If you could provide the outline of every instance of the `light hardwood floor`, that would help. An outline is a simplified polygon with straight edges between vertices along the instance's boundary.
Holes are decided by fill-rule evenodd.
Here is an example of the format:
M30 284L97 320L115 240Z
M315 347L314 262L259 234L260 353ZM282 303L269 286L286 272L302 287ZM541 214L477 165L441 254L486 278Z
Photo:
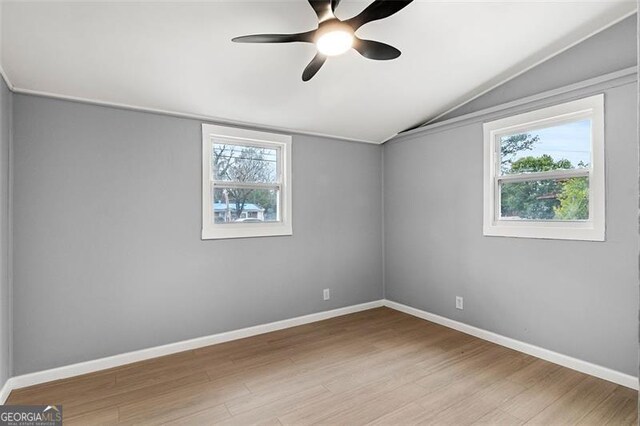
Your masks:
M12 391L9 404L62 404L65 425L130 424L305 424L314 423L355 425L360 424L545 424L637 424L637 392L535 358L387 308L379 308L307 325L177 354L73 378Z

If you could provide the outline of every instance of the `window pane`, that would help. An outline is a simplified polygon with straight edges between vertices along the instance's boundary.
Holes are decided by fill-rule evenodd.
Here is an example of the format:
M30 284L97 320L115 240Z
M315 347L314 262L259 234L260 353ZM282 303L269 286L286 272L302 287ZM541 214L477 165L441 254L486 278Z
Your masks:
M518 220L551 220L566 221L589 220L589 182L587 177L574 177L576 178L537 180L522 182L500 182L500 209L501 219Z
M212 206L214 223L251 223L274 222L278 221L278 217L279 191L274 189L248 189L226 188L215 188L212 192L213 205Z
M589 168L591 163L591 120L587 119L522 133L511 134L500 137L500 158L502 175L520 173L540 172L559 169Z
M274 148L264 148L213 142L212 155L212 175L215 180L243 182L249 182L272 183L277 181L278 175L277 158L278 160L278 150Z

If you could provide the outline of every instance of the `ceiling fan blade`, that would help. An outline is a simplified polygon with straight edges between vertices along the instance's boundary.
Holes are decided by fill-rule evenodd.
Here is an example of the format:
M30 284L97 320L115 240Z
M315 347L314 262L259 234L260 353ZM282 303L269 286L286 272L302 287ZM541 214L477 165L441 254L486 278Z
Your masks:
M329 19L335 18L333 11L332 4L332 0L308 0L310 4L314 10L317 16L320 23Z
M331 0L331 9L335 17L335 11L338 6L340 2L340 0Z
M386 18L396 13L411 3L413 0L400 1L392 0L375 0L358 15L344 22L352 26L354 30L367 23Z
M363 57L374 60L389 60L394 59L400 56L402 52L394 47L384 43L371 40L365 40L356 38L354 42L353 48L360 53Z
M306 82L310 80L318 71L326 61L326 56L322 55L323 54L318 53L307 66L304 71L302 75L302 80Z
M306 42L313 43L313 37L315 30L303 33L287 34L261 34L241 36L233 38L231 41L241 43L277 43L300 42Z

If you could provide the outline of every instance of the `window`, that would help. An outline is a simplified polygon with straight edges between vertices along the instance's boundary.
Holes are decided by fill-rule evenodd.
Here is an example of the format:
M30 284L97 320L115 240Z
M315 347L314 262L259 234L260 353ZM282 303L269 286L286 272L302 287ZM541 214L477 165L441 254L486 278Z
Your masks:
M202 239L214 239L288 235L292 235L291 194L291 162L290 158L291 136L242 129L203 124L202 216L203 220Z
M494 236L586 240L603 241L605 236L604 129L604 95L599 95L490 122L484 124L485 171L484 176L484 235Z

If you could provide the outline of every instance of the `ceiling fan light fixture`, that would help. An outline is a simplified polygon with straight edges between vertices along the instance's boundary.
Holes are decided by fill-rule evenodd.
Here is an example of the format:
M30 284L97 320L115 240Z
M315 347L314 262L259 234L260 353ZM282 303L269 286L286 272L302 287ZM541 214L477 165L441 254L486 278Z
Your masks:
M325 32L318 37L316 43L317 50L322 54L328 56L336 56L345 53L353 46L354 36L352 31L346 30L341 28Z
M315 44L318 52L304 70L302 74L302 80L306 82L313 78L329 57L343 54L352 48L365 58L375 60L391 60L399 57L402 52L394 47L378 41L361 39L354 34L359 28L368 23L390 17L411 3L414 0L375 0L357 15L349 19L342 20L335 16L336 7L340 4L340 0L308 0L318 19L318 25L317 29L299 33L287 34L261 34L247 35L233 38L232 42L243 43L292 43L299 42Z

